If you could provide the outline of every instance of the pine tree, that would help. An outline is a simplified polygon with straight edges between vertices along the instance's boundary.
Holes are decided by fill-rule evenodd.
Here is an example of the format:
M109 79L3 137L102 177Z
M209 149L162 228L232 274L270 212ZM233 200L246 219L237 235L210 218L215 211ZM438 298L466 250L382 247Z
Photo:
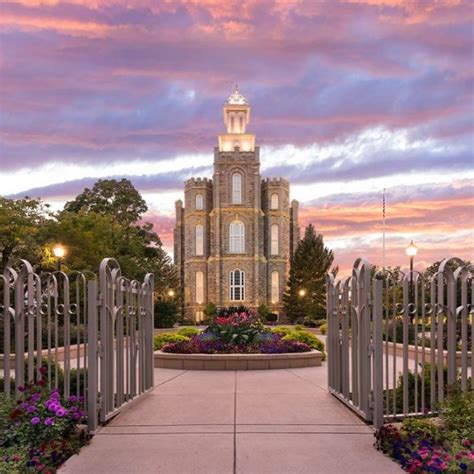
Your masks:
M306 229L304 237L299 243L291 261L290 274L286 291L283 298L286 315L292 323L306 318L311 320L322 319L326 317L325 303L326 297L325 277L333 262L334 258L333 252L324 246L322 235L316 233L314 227L311 223Z

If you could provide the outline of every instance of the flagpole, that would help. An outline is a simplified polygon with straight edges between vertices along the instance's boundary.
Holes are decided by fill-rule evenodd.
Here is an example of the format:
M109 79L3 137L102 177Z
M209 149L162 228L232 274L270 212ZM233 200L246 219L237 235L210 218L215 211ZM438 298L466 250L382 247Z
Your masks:
M385 196L385 188L383 188L383 240L382 259L383 275L385 275L385 260L386 254L385 256L386 246L386 237L385 216L386 207Z

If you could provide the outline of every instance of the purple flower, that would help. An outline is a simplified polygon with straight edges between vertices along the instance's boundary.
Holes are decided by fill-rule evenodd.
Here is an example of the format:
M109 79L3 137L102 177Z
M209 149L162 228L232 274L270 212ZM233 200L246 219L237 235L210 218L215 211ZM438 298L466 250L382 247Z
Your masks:
M25 391L25 387L23 386L19 386L18 389L20 392L24 392Z
M59 393L56 388L55 390L52 391L50 398L55 399L59 399Z
M85 397L83 396L79 396L78 400L80 403L84 403L85 401Z
M69 401L72 402L77 402L77 397L75 395L71 395L69 398Z
M52 426L54 423L54 419L50 417L47 417L44 422L45 425L48 426Z
M40 419L37 415L36 417L33 417L30 422L32 425L36 425L40 423L41 420Z
M24 402L20 404L20 408L24 410L27 410L28 408L28 404L25 402Z
M27 410L30 414L35 412L36 410L37 412L37 408L36 407L32 405L33 406L28 406Z
M72 417L75 421L78 421L81 417L82 416L78 413L74 413L73 412Z
M64 417L68 412L64 408L60 407L56 410L56 415L59 417Z
M55 412L56 411L60 408L62 407L56 403L50 403L48 406L49 411Z
M75 406L71 407L71 409L70 407L69 412L73 413L78 411L78 408Z

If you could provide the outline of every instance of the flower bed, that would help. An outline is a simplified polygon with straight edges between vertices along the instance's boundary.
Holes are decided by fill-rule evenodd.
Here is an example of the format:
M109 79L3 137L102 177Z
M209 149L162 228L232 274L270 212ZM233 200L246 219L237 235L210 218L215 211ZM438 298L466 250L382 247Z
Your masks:
M375 447L391 457L400 464L405 471L412 473L474 473L474 392L461 392L458 386L453 386L445 400L441 403L439 420L406 418L399 427L392 425L385 425L375 433L376 438Z
M84 398L72 395L67 399L62 398L58 389L48 390L45 379L40 379L36 382L20 388L22 395L16 403L4 398L0 399L1 416L0 431L0 472L16 473L33 471L44 473L52 473L73 454L77 452L88 440L88 435L86 430L79 427L85 421L84 404ZM42 375L46 373L46 368L39 368Z
M324 355L324 344L314 335L300 328L277 327L272 329L265 327L255 312L242 307L222 310L204 331L186 334L161 334L155 338L155 349L161 351L155 355L155 367L182 368L186 365L190 368L203 369L207 367L234 370L253 368L280 368L293 366L289 362L270 364L264 356L281 355L308 354L307 357L294 358L298 366L319 365ZM254 363L246 364L242 362L236 363L236 357L214 357L211 364L209 357L171 357L172 354L177 355L227 355L231 356L240 355L254 355L253 361L259 361ZM183 362L184 360L193 362Z

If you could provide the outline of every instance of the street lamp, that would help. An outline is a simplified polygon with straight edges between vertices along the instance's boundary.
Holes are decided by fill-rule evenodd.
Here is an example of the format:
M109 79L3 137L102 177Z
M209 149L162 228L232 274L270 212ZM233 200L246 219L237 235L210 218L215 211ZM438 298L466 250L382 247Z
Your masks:
M57 259L57 270L60 271L61 269L61 260L64 256L66 252L66 249L60 244L56 244L53 248L53 253L54 255Z
M306 294L306 289L303 288L298 291L298 295L301 297L304 297Z
M175 295L175 291L173 289L169 289L171 290L168 290L167 295L171 298L173 298Z
M416 255L418 250L416 246L413 242L413 240L412 240L409 245L406 249L406 253L407 255L410 259L410 288L412 295L411 294L413 300L413 266L414 258Z

